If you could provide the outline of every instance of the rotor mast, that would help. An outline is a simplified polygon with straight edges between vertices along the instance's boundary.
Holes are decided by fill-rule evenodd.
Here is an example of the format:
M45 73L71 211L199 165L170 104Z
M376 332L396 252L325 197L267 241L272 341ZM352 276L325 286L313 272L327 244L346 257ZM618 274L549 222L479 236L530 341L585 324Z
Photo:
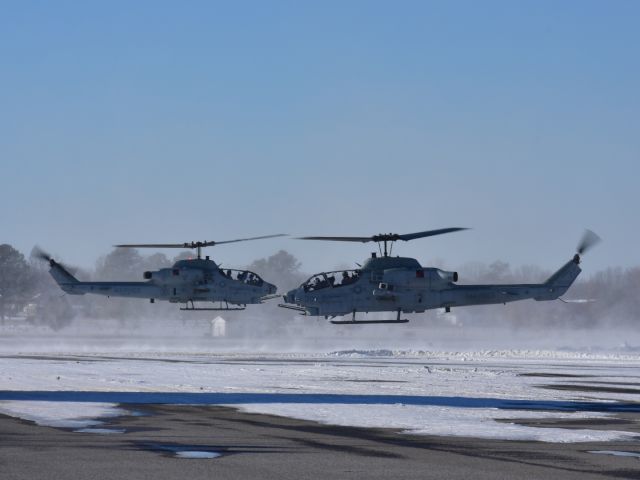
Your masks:
M393 247L393 241L391 241L386 239L382 241L384 246L383 256L385 257L389 256L391 251ZM389 254L388 251L387 246L390 241L390 245ZM378 242L379 250L380 248L380 242Z
M194 249L195 247L196 251L197 259L201 259L202 257L202 248L206 246L214 246L216 242L205 242L198 241L196 242L191 242L191 244L190 245L185 243L185 248L189 248Z
M383 257L387 257L391 255L393 247L394 242L401 240L407 241L413 238L403 238L407 235L393 234L395 233L389 233L387 234L380 234L372 236L371 240L377 243L380 252ZM429 231L430 235L420 235L423 236L430 236L434 234ZM423 234L428 232L420 232ZM448 233L447 231L442 233Z

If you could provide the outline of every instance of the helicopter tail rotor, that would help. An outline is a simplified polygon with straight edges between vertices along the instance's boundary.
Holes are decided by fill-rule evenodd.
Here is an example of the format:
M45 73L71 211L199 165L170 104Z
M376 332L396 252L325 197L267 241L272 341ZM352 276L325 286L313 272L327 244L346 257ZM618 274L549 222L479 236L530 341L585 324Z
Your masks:
M50 267L50 273L56 282L60 284L78 283L80 281L68 270L76 270L54 260L50 254L37 246L33 248L32 254L36 259L47 262Z
M32 256L37 259L49 263L51 266L51 262L55 262L50 254L38 246L35 246L32 251Z
M583 255L592 248L603 240L594 232L592 230L586 229L576 249L576 253L574 257L574 262L579 264Z
M597 234L590 230L586 229L580 242L577 248L577 254L582 255L594 246L602 241L602 240Z

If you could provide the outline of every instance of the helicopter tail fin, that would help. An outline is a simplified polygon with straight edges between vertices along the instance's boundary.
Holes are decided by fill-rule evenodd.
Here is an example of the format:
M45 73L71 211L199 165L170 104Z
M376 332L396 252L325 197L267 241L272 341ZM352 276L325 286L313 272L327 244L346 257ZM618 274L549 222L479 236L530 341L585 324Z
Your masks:
M49 262L50 266L50 273L58 285L64 288L64 284L70 284L79 283L79 280L66 270L63 266L51 259Z
M573 259L568 262L564 265L550 277L547 280L544 284L553 290L554 295L560 296L560 295L564 294L573 283L582 270L579 266L580 258L577 254Z

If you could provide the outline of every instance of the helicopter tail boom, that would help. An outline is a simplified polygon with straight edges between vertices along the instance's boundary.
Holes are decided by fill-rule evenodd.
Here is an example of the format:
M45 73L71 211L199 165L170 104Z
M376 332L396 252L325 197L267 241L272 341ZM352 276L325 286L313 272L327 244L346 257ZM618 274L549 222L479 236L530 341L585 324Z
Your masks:
M86 282L80 281L67 270L64 266L52 259L49 259L50 273L55 281L65 293L73 295L82 295L89 293L107 296L114 296L136 298L161 298L161 290L157 287L146 282Z
M465 306L470 305L510 303L517 300L532 299L538 301L545 301L556 300L567 291L580 273L579 260L576 256L560 268L543 283L533 284L505 284L483 285L455 285L443 293L442 303L439 307Z

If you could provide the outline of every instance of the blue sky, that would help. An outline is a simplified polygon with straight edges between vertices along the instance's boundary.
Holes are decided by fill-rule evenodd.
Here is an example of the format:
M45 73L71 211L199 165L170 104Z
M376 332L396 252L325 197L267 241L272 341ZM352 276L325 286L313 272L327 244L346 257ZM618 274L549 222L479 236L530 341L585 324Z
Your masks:
M471 260L534 264L553 269L571 255L584 227L593 228L606 240L588 259L589 271L611 265L640 265L640 221L637 214L640 155L640 2L631 1L283 2L4 2L0 16L0 159L3 172L0 193L1 240L27 252L37 243L75 264L89 265L116 242L178 242L199 239L223 239L283 232L295 235L367 235L389 230L400 233L453 226L473 227L472 231L399 245L398 253L458 265ZM318 244L278 239L226 246L210 252L225 264L239 266L284 247L299 257L308 272L363 260L371 249L361 245Z

